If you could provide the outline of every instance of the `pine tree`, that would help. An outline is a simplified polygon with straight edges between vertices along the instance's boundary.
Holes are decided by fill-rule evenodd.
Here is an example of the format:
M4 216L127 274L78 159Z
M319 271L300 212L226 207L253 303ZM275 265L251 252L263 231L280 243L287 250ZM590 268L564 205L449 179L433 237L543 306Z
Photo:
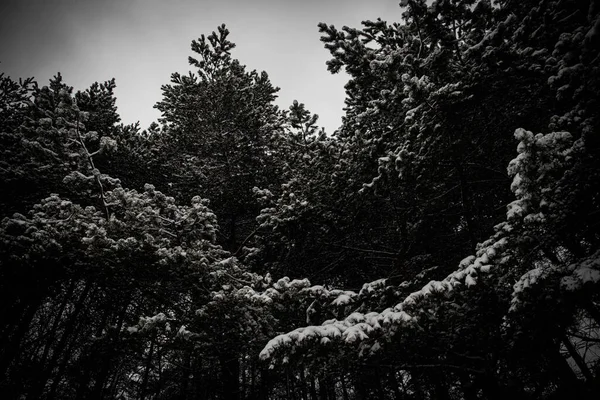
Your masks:
M192 43L192 50L200 59L189 58L190 65L197 68L197 72L186 75L172 74L172 84L163 86L164 99L155 106L162 112L162 122L167 127L161 153L166 157L155 161L165 167L159 173L163 185L173 187L170 191L183 199L197 192L210 199L221 224L220 242L234 253L254 228L254 219L259 210L253 198L252 188L270 188L277 186L279 162L276 150L273 146L274 138L280 131L280 113L273 103L278 89L273 87L266 73L247 72L245 67L231 57L231 50L236 46L228 38L229 32L224 25L207 37L203 36Z
M371 312L371 307L348 309L342 317L275 337L261 354L264 359L285 360L300 347L308 348L308 357L316 357L332 342L349 344L364 361L391 365L421 396L440 396L457 391L471 399L479 389L485 398L503 397L592 396L597 393L597 362L582 355L594 340L581 331L597 332L597 236L595 220L597 180L597 117L597 94L589 89L597 87L597 29L598 11L592 3L554 2L549 5L502 2L492 9L486 2L436 2L430 7L419 1L407 1L404 25L389 25L382 21L366 22L364 30L342 29L321 25L326 45L335 57L328 65L334 73L344 66L352 78L348 86L348 112L340 134L363 162L348 164L376 171L376 177L364 188L390 192L390 198L408 205L413 213L405 215L420 247L428 244L416 227L432 225L422 219L432 211L437 218L456 209L458 219L445 217L437 228L454 230L460 240L468 239L471 245L444 243L436 263L451 267L450 256L468 252L477 241L476 255L466 258L446 278L429 282L416 279L418 291L408 281L399 285L389 280L380 284L387 289L374 293L384 311ZM515 200L509 204L503 222L495 226L491 238L485 240L493 224L501 219L496 209L509 199L489 187L507 187L506 179L479 187L473 178L490 180L506 163ZM491 129L484 119L492 105L497 114L515 117ZM518 141L518 156L508 164L508 136L513 130ZM455 117L466 105L475 109L466 120ZM550 132L538 135L519 127L515 123ZM510 99L502 98L498 87L515 95ZM399 300L384 299L391 290ZM570 367L560 351L573 361ZM502 135L480 135L497 131ZM448 378L440 382L440 372ZM459 198L449 195L456 190Z

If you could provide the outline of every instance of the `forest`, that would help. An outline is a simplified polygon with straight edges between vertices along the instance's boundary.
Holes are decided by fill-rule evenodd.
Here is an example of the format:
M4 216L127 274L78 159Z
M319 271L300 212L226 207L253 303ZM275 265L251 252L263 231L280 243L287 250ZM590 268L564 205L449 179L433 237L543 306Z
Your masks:
M359 28L318 24L322 44L332 56L323 68L348 74L343 121L335 133L319 128L317 116L298 100L283 110L275 105L277 91L266 72L250 71L235 56L235 46L225 25L191 42L188 73L173 73L156 107L162 116L147 129L122 123L116 106L115 79L74 90L58 73L44 85L31 78L0 77L0 389L2 399L270 400L398 399L405 400L600 399L600 2L593 0L401 0L398 21L365 20Z

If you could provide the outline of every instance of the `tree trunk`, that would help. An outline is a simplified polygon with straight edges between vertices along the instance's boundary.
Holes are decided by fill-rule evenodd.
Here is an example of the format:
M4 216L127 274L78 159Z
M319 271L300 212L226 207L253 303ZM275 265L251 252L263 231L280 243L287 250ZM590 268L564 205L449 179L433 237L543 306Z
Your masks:
M39 296L31 299L28 303L22 307L23 311L21 318L18 321L15 328L11 334L7 333L6 338L8 339L3 344L4 350L0 358L0 376L3 380L8 370L16 357L20 352L21 342L30 326L33 319L38 309L43 296Z
M65 309L75 289L76 285L76 281L72 280L57 313L55 317L46 342L42 356L40 359L40 364L43 365L46 363L47 359L50 349L56 338L56 334L62 318Z
M562 341L568 351L570 355L573 359L582 373L584 377L589 384L593 383L594 377L592 373L589 369L585 361L581 356L577 350L570 341L566 335L562 337Z
M29 394L27 398L32 400L41 398L46 386L48 380L52 378L52 372L59 364L59 358L67 356L65 349L70 342L74 339L73 335L80 321L79 316L92 288L92 284L89 282L85 284L82 292L76 302L73 313L69 317L69 319L65 325L64 330L57 344L52 350L52 356L46 365L42 365L43 371L42 375L34 388ZM57 373L53 380L51 388L51 392L56 390L60 378Z
M317 394L315 380L314 376L311 376L310 381L310 387L309 389L311 397L312 400L318 400L318 396Z
M341 388L342 392L343 400L349 400L349 394L347 389L346 380L344 375L343 373L340 377Z
M323 378L318 378L319 394L319 400L328 400L328 396L327 389L325 382Z
M188 400L188 394L190 383L190 379L189 379L191 367L191 350L185 350L184 357L180 388L178 399L181 400Z
M442 373L433 373L432 377L434 381L435 398L438 400L450 400L446 386L444 380L444 374Z
M303 366L300 370L300 378L301 396L302 400L308 400L308 397L306 385L306 377L305 372Z
M577 377L575 373L565 358L557 350L553 352L552 362L553 368L556 372L560 385L558 385L557 398L567 398L571 395L571 398L582 398L583 386L581 381Z
M145 400L150 373L152 366L152 359L154 352L156 337L156 332L151 336L150 346L147 357L145 369L143 377L140 388L140 400Z
M385 397L383 388L383 384L380 373L380 368L376 366L375 374L376 378L377 390L378 396L380 400L384 400Z
M368 391L362 378L361 377L360 372L362 371L358 371L358 372L354 377L354 384L356 391L356 396L357 400L368 400L369 398Z
M474 385L470 376L466 373L460 373L459 379L461 387L463 394L464 400L477 400L477 390Z
M237 355L227 354L223 354L220 359L222 380L222 384L223 400L240 400L239 380L240 368L239 359L238 361Z
M268 370L261 368L260 392L259 396L260 400L268 400L269 392L269 377Z
M76 395L76 400L84 400L90 396L90 390L89 386L94 367L92 360L96 358L93 349L85 358L89 361L85 364L83 373L81 378L79 381L77 390ZM96 328L95 335L99 337L102 335L103 330L107 323L109 317L112 310L105 308L105 309Z
M474 250L477 244L475 221L473 213L473 206L471 196L471 192L468 185L462 165L455 155L453 155L453 162L458 174L461 194L461 200L462 210L467 226L471 248L471 250Z
M397 379L396 376L394 369L391 369L388 374L388 380L389 384L393 391L395 400L401 400L403 396L398 385Z
M111 364L114 360L114 357L118 350L118 343L120 339L120 334L129 305L129 300L125 304L118 315L118 319L115 330L113 332L110 348L103 356L99 363L100 365L98 375L92 391L92 398L97 399L101 399L104 395L104 388L110 372Z
M77 330L73 331L70 341L68 345L63 353L62 361L58 365L58 370L53 379L51 387L49 393L47 397L48 400L53 400L56 396L58 390L58 386L62 379L71 359L75 351L74 349L76 344L77 344L77 340L80 335L81 327Z

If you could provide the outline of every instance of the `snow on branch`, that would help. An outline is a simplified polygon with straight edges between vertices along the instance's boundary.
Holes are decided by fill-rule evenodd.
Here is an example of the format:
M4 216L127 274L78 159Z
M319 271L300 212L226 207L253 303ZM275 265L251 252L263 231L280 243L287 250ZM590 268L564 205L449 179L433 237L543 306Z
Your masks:
M543 185L550 185L565 167L571 153L572 136L566 132L555 132L535 135L522 129L516 129L515 136L519 141L517 157L509 163L508 172L514 178L511 188L517 199L507 207L506 221L495 227L497 233L479 245L475 256L470 256L461 261L458 269L439 281L432 280L420 289L409 294L404 300L393 307L380 312L354 313L342 320L328 320L321 325L301 328L274 338L267 344L260 354L262 360L272 359L278 351L309 343L319 342L323 344L336 340L351 344L364 342L377 336L392 336L399 329L413 326L418 318L419 306L428 298L436 294L447 293L460 286L470 287L476 285L480 276L493 272L495 267L502 266L510 260L511 249L514 245L511 233L541 223L544 219L539 201L548 201L537 193L550 193ZM572 287L580 282L599 282L600 273L597 269L598 256L571 268L573 277L564 280L564 285ZM526 288L542 276L540 271L534 270L523 276L522 280L515 285L515 290ZM318 286L311 289L316 292ZM336 301L342 302L344 297Z

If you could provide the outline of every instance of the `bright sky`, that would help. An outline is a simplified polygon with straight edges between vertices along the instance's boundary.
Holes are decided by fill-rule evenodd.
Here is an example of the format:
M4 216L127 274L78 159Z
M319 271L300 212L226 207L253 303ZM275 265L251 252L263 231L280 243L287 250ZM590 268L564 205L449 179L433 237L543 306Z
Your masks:
M266 70L275 86L281 87L277 104L286 110L295 98L321 117L319 122L330 133L340 125L344 98L345 74L330 75L324 63L331 57L319 39L318 22L342 26L359 27L362 20L381 18L390 21L399 21L401 12L396 0L102 0L1 0L0 5L0 70L13 78L34 76L42 85L60 70L67 84L83 90L94 82L116 78L117 88L116 93L119 112L125 124L139 120L143 129L160 116L153 106L161 97L161 85L169 82L171 73L190 71L186 58L191 54L190 41L214 30L224 22L230 31L230 39L237 45L232 54L250 69Z

